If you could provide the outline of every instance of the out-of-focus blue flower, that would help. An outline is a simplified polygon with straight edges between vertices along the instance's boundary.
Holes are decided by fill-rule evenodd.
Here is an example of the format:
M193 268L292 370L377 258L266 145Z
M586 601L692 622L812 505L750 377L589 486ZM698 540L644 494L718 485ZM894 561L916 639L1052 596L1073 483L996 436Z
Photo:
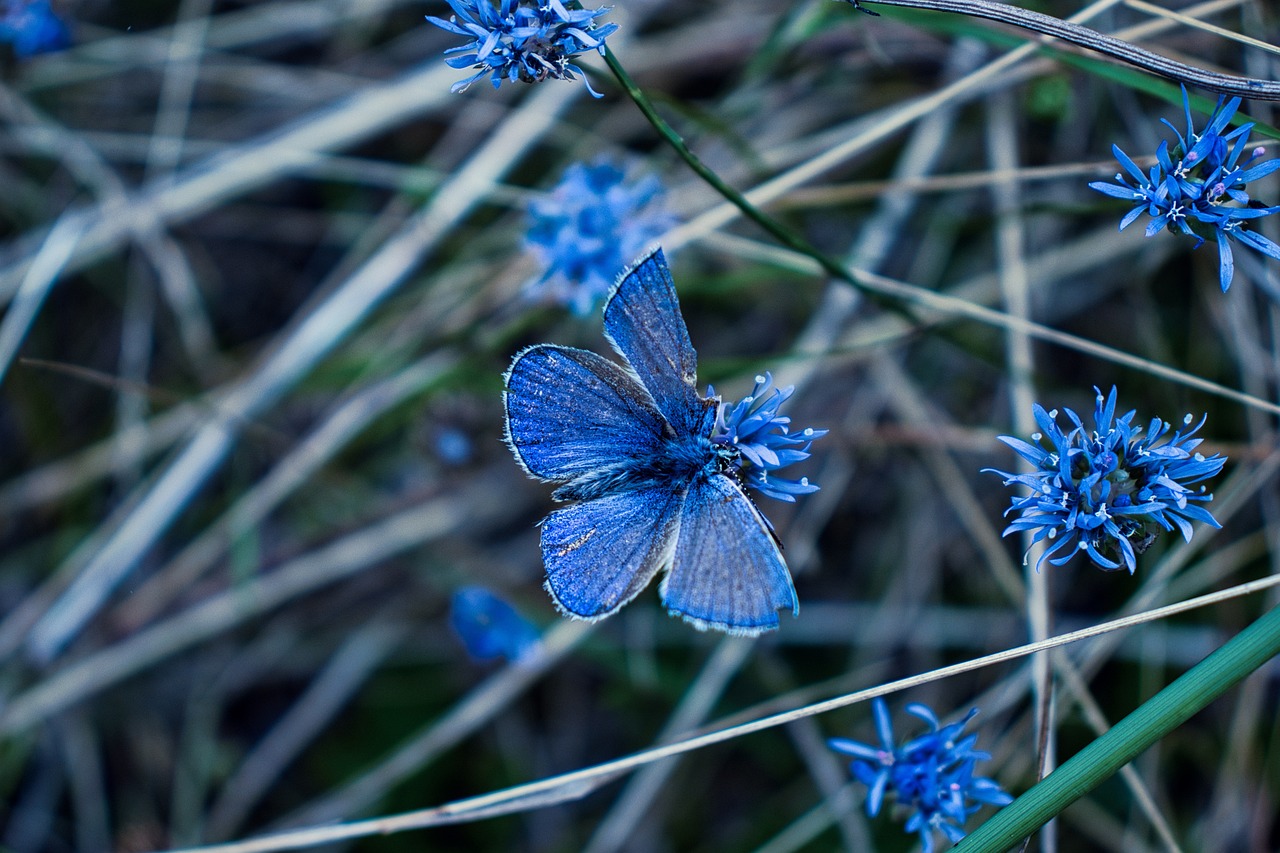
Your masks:
M1195 132L1188 97L1184 86L1185 134L1166 120L1161 120L1177 135L1177 145L1171 150L1168 141L1162 141L1156 153L1157 162L1146 173L1115 144L1112 149L1125 172L1115 174L1115 183L1091 182L1090 188L1135 205L1119 224L1122 231L1145 211L1151 218L1145 233L1149 237L1164 229L1194 237L1197 249L1206 239L1199 233L1207 228L1213 231L1219 251L1221 290L1228 290L1235 270L1231 243L1235 241L1280 261L1280 246L1247 226L1249 222L1280 211L1280 207L1268 207L1250 198L1245 185L1280 169L1280 159L1256 162L1266 151L1256 147L1242 160L1253 124L1249 122L1230 132L1223 132L1238 108L1241 98L1220 99L1204 130Z
M489 660L501 658L514 662L529 658L540 651L540 633L510 605L483 587L462 587L455 592L452 600L451 623L470 655L477 660Z
M603 56L606 38L619 28L615 23L597 25L595 19L608 13L611 8L568 10L560 0L497 0L496 6L493 0L447 0L454 13L448 21L432 16L425 18L438 27L470 39L469 43L445 50L446 63L453 68L473 68L477 73L452 85L451 92L462 92L473 82L488 74L495 88L504 80L533 83L546 79L574 80L584 72L570 61L580 53L594 49ZM602 97L587 84L593 97Z
M70 42L70 33L64 21L53 11L49 0L0 0L0 42L9 43L17 57L24 58L65 48Z
M530 203L530 223L525 243L544 265L546 271L528 285L528 292L535 297L569 306L576 314L589 315L600 300L606 297L625 268L675 223L663 205L663 188L657 177L649 176L628 182L624 169L605 160L589 165L576 163L568 168L548 197Z
M447 465L456 466L462 465L471 460L474 454L474 447L470 435L465 431L455 426L444 426L437 429L433 436L432 445L437 457Z
M712 441L722 453L730 454L738 463L746 484L768 496L793 503L796 495L810 494L820 489L805 478L790 480L771 476L772 472L808 458L811 442L826 435L828 431L809 428L794 433L789 431L790 417L778 415L781 406L794 392L794 386L774 390L772 396L766 396L772 385L772 375L766 372L763 376L757 375L752 393L736 403L722 403L718 411ZM709 389L708 396L715 397L714 389Z
M1034 530L1033 545L1047 539L1059 540L1038 559L1062 566L1079 551L1085 551L1097 566L1110 571L1125 567L1132 574L1135 570L1135 554L1147 549L1159 530L1179 530L1188 542L1192 534L1192 519L1221 527L1201 504L1212 500L1212 494L1188 488L1219 473L1226 459L1220 455L1206 457L1195 450L1202 440L1194 437L1206 419L1184 432L1157 418L1150 422L1143 437L1141 426L1133 426L1134 410L1115 418L1116 388L1106 397L1095 387L1094 431L1087 430L1075 411L1064 409L1074 428L1064 433L1057 423L1058 412L1034 405L1034 416L1041 431L1033 435L1034 445L1010 436L998 437L1037 468L1033 473L1013 474L993 469L983 469L1004 476L1006 485L1017 483L1031 488L1031 495L1015 497L1005 514L1022 513L1004 530L1004 536L1016 531ZM1194 419L1189 413L1183 420L1183 428L1190 427Z
M906 711L924 721L930 729L924 734L897 746L886 702L878 698L872 701L879 746L841 738L829 739L828 744L833 750L855 757L849 766L853 776L868 787L866 812L873 817L879 814L887 794L892 794L898 809L910 812L904 829L919 834L924 853L933 851L935 829L954 844L965 836L964 826L968 817L985 804L1004 806L1013 800L993 779L973 776L974 764L990 758L988 753L973 749L978 735L961 736L965 726L978 713L976 708L958 722L943 727L931 709L920 703L908 703Z

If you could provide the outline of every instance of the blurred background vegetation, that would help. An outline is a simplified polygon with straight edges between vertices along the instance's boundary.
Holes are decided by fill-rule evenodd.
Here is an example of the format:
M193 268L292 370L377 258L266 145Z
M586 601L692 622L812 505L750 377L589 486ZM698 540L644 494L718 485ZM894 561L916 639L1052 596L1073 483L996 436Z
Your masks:
M399 0L69 0L53 4L73 35L68 49L5 61L0 89L0 297L10 310L48 289L0 389L0 845L14 851L152 851L430 806L607 760L705 726L873 685L1024 642L1029 636L1020 543L998 539L1010 493L980 468L1014 463L996 434L1028 434L1026 399L1088 413L1097 384L1145 420L1208 412L1208 448L1231 456L1211 507L1225 529L1158 540L1131 577L1078 562L1044 571L1053 634L1276 572L1280 543L1274 416L1143 371L926 306L914 326L821 276L737 218L669 152L591 56L596 102L579 82L474 87L456 96L440 53L458 40L422 20L446 4ZM1240 251L1232 290L1219 292L1214 247L1115 227L1124 210L1085 186L1117 171L1109 146L1150 153L1181 114L1177 87L1075 52L1018 48L1024 36L982 21L882 7L875 19L828 0L706 2L626 0L607 19L623 26L610 47L703 159L741 189L827 156L824 166L768 206L819 246L857 267L1002 310L1274 402L1280 371L1277 265ZM521 346L546 340L606 352L599 323L521 295L541 270L523 246L527 210L570 165L606 155L662 180L678 224L665 238L704 382L733 399L764 369L799 389L788 407L797 424L831 429L802 471L823 490L793 506L768 501L802 601L799 617L754 643L699 633L663 614L654 590L593 628L562 622L544 591L535 523L552 508L548 487L527 480L502 443L501 374ZM862 793L825 737L874 738L869 709L862 705L706 749L573 801L506 817L325 848L365 850L910 850L915 838L860 813ZM1277 674L1272 665L1142 757L1133 786L1118 778L1064 813L1060 850L1277 849ZM1054 712L1059 754L1068 756L1254 618L1266 602L1249 598L1066 650ZM1034 782L1036 750L1029 666L1010 664L935 683L889 702L925 701L945 717L982 707L973 727L994 758L979 769L1016 794ZM1277 80L1278 55L1130 1L1094 4L1087 22L1201 66ZM521 666L473 663L448 625L449 595L462 584L493 588L549 634L545 656ZM1197 20L1275 44L1277 9L1262 0L1219 0L1176 8ZM1065 18L1079 4L1045 0L1029 5ZM1252 119L1279 124L1267 104L1245 103ZM1020 51L999 74L974 74L1010 51ZM912 119L919 98L945 93ZM1280 203L1271 178L1258 196Z

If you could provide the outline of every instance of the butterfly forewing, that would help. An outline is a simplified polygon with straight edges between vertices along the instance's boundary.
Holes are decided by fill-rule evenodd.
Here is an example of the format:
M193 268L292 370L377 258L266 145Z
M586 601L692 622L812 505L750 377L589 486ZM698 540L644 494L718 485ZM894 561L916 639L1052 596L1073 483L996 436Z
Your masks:
M547 588L561 609L580 618L595 619L610 615L644 589L659 570L670 563L677 516L683 503L683 492L664 488L654 488L619 493L576 504L552 513L542 522L541 547L547 574Z
M608 359L587 351L553 345L540 345L528 348L516 356L506 378L507 437L514 452L530 473L545 480L562 481L609 466L655 449L670 430L644 390L626 371Z
M733 478L718 474L692 481L682 506L672 565L660 589L666 608L701 628L714 628L734 634L753 635L778 627L778 608L797 609L797 602L790 575L781 554L762 517Z
M660 248L645 256L626 272L606 304L604 312L605 334L639 377L660 410L679 435L694 434L702 425L702 399L695 388L697 359L680 311L673 281Z

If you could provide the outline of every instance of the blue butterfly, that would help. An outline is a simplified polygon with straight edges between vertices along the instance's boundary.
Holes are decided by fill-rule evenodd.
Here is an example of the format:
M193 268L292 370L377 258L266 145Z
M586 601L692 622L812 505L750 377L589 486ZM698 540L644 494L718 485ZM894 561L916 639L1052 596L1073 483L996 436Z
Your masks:
M634 598L659 572L665 573L658 591L667 609L700 629L712 628L736 635L754 635L777 628L779 608L799 609L791 578L771 527L743 490L738 474L741 461L736 446L714 441L720 398L705 398L696 391L696 360L665 259L659 248L641 258L617 283L604 308L604 333L627 367L588 351L550 344L533 345L517 354L505 378L506 437L513 452L530 476L559 484L552 497L570 504L541 521L541 549L547 572L546 587L562 612L588 621L608 617ZM805 481L793 485L795 494L816 490Z

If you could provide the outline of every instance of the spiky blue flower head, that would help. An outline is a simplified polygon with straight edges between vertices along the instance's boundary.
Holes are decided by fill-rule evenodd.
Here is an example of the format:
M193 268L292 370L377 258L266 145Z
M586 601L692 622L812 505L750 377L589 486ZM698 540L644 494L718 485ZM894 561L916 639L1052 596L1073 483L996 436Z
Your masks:
M979 810L983 803L1002 807L1013 800L993 779L973 776L975 763L991 758L988 753L974 749L977 734L963 735L964 728L977 713L976 708L957 722L942 727L931 709L920 703L908 703L906 711L925 722L929 731L899 745L895 739L887 704L878 698L873 701L873 712L880 744L874 745L842 738L828 739L830 748L854 758L850 765L851 774L868 787L866 810L869 816L878 816L887 795L891 793L898 810L909 813L904 830L919 834L923 850L928 853L933 850L935 831L940 832L953 844L965 836L964 826L969 816Z
M1193 428L1193 416L1186 415L1179 430L1156 417L1145 429L1133 424L1134 410L1116 418L1116 390L1114 386L1106 397L1095 387L1094 430L1087 430L1074 410L1063 410L1074 427L1065 433L1057 422L1058 412L1034 405L1034 417L1041 431L1033 435L1034 445L1010 436L998 437L1037 469L1033 473L1013 474L993 469L982 469L1005 477L1005 485L1021 484L1032 490L1028 496L1014 497L1006 514L1021 513L1003 532L1035 531L1032 546L1047 539L1057 541L1040 556L1036 568L1046 559L1061 566L1082 550L1096 565L1108 571L1125 567L1132 574L1136 567L1136 555L1147 548L1160 530L1178 529L1189 542L1194 520L1221 527L1201 504L1213 500L1203 487L1189 488L1219 473L1227 459L1217 454L1207 457L1196 450L1203 439L1194 437L1206 421L1203 417Z
M594 50L603 55L607 37L618 29L617 23L598 25L595 20L612 9L569 9L558 0L446 0L454 12L447 21L433 16L425 18L434 25L469 39L469 43L445 50L446 63L453 68L473 68L477 73L452 85L451 92L460 93L486 74L497 89L504 80L532 83L547 79L574 80L584 72L570 60L585 51ZM587 88L595 98L602 97L586 82Z
M459 588L453 595L450 618L451 624L473 659L482 661L500 658L515 662L527 659L538 653L541 648L540 635L536 627L518 613L510 604L483 587L472 586Z
M70 44L70 35L67 25L53 10L49 0L0 0L0 42L11 44L14 54L19 58L25 58L42 53L59 50Z
M1115 144L1111 149L1127 174L1117 172L1114 184L1102 181L1089 183L1090 188L1135 205L1120 222L1121 231L1146 212L1151 218L1145 233L1149 237L1164 229L1194 237L1197 249L1206 239L1200 232L1212 230L1219 250L1220 286L1224 292L1229 288L1234 272L1232 242L1239 243L1280 261L1280 246L1246 225L1252 221L1280 211L1280 206L1269 207L1250 198L1246 185L1280 169L1280 158L1256 163L1266 151L1260 147L1249 150L1250 122L1224 134L1241 101L1238 97L1227 100L1221 97L1204 130L1196 132L1186 90L1183 86L1185 134L1165 119L1161 121L1177 135L1177 144L1171 149L1168 141L1162 141L1156 153L1156 161L1146 173Z
M781 406L794 392L794 386L773 390L772 396L766 396L772 385L772 375L767 372L756 376L752 393L736 403L721 403L717 416L712 441L721 451L737 461L744 481L758 492L783 501L794 502L796 495L810 494L820 489L806 478L791 480L771 476L773 472L810 457L809 449L813 441L826 435L829 430L807 428L794 433L790 431L791 417L778 414ZM708 396L715 397L714 389L709 387Z
M662 182L652 175L630 180L622 167L604 159L591 164L571 164L547 198L530 203L526 245L541 261L546 271L526 287L531 296L569 306L578 315L587 316L612 289L620 273L676 222L665 208Z

